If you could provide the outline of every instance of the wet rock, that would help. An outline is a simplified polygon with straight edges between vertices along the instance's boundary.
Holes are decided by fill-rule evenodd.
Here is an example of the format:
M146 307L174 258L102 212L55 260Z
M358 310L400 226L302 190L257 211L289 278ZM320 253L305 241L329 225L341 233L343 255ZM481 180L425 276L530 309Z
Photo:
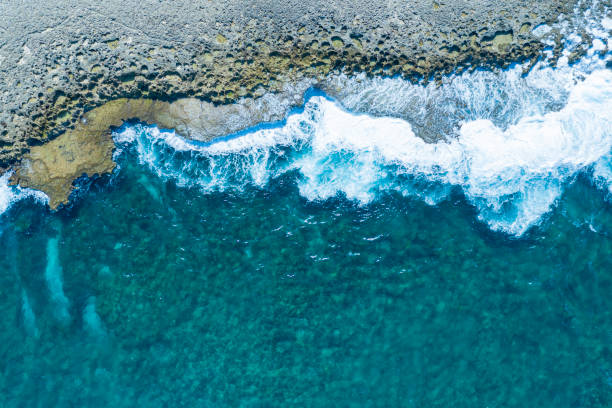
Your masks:
M543 44L526 28L552 22L572 8L576 0L510 1L503 2L418 0L409 6L398 0L379 4L364 0L268 2L239 0L210 2L181 0L170 2L124 0L92 1L53 0L34 6L28 2L0 2L0 118L0 172L16 167L14 181L52 193L52 208L63 202L73 183L69 177L108 172L114 168L110 156L113 148L107 126L116 126L129 117L158 123L163 127L176 127L179 132L203 141L227 131L239 131L252 117L257 120L276 120L283 107L260 113L255 102L229 107L229 103L241 100L257 100L266 93L284 93L289 86L319 79L334 71L365 72L370 75L402 75L415 79L452 71L466 64L497 65L535 56ZM201 118L198 113L226 105L211 116ZM221 120L224 115L237 119L233 122Z
M45 192L49 197L50 209L56 209L59 205L67 203L68 198L74 189L74 180L84 175L90 177L111 172L115 166L112 157L114 145L111 135L111 129L122 125L125 121L134 119L145 122L156 124L162 128L174 129L182 136L205 142L219 136L236 132L263 122L269 122L283 119L289 108L301 102L301 95L310 83L304 82L289 92L267 95L258 99L244 98L237 103L228 105L216 105L193 98L184 98L171 102L148 99L128 99L124 98L111 101L86 113L76 127L67 131L52 141L39 146L32 147L17 166L11 181L24 187L31 187Z

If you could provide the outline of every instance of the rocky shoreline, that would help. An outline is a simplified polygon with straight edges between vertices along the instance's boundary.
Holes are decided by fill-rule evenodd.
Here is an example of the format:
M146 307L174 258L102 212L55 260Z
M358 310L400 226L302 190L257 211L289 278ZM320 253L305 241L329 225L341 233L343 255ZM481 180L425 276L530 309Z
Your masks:
M544 45L532 32L535 26L556 21L560 15L570 13L577 1L510 1L493 3L482 1L418 1L411 7L400 1L379 4L363 1L249 2L245 1L197 2L108 1L104 2L54 0L43 6L27 1L0 5L0 14L8 17L0 24L0 73L5 80L0 85L0 173L14 169L13 183L42 190L49 195L51 209L67 201L74 180L83 175L102 174L113 170L111 128L133 118L178 130L182 135L205 141L240 129L247 121L222 121L226 118L250 117L254 123L278 119L290 107L300 103L302 90L333 72L364 72L370 75L400 75L417 81L476 66L504 66L516 60L536 59ZM262 95L274 94L275 109L261 109Z

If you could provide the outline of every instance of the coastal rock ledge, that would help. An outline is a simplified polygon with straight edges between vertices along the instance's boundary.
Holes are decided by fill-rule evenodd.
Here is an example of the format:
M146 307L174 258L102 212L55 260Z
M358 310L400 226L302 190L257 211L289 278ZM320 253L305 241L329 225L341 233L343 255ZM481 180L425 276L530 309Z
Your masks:
M561 14L570 14L577 0L438 1L426 0L373 2L361 0L220 1L86 0L52 0L45 2L26 0L0 3L0 151L0 174L13 169L12 182L44 191L49 197L52 210L68 200L76 178L113 171L111 127L120 126L125 120L136 119L179 131L180 135L206 141L262 121L278 120L290 107L300 103L302 91L334 72L364 72L370 75L399 75L415 80L434 78L449 72L477 66L504 66L514 61L537 58L544 44L531 32L537 25L557 21Z

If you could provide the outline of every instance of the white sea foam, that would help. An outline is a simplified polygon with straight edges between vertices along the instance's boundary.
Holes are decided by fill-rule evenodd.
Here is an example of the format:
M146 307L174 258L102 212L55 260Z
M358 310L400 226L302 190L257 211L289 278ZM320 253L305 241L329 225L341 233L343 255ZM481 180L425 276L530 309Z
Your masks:
M478 209L479 217L493 229L519 236L538 223L560 196L564 187L579 172L589 168L597 185L612 191L612 71L607 67L611 54L601 46L610 43L608 20L588 15L586 28L594 40L582 60L568 64L569 51L580 45L580 37L572 38L571 24L562 24L566 41L565 55L554 68L543 60L524 76L525 66L518 65L506 70L471 72L444 78L441 84L418 85L399 78L333 77L322 87L330 97L318 95L309 98L300 112L292 113L279 127L256 129L241 136L204 145L185 140L173 132L140 126L126 128L114 136L118 143L133 146L140 161L161 177L174 179L179 185L201 188L205 192L232 189L239 190L248 185L265 186L269 180L295 171L300 194L308 200L324 200L340 194L365 205L387 191L394 191L435 204L444 199L452 188L461 188L469 201Z
M48 197L42 192L35 190L21 188L17 186L9 186L9 180L12 173L6 173L0 177L0 216L5 212L16 202L29 197L44 203L48 202Z
M308 200L323 200L343 193L347 198L366 204L374 200L381 191L395 190L407 195L418 195L430 203L440 202L447 190L438 188L430 192L414 186L420 182L461 187L468 198L479 210L480 218L494 229L520 235L537 222L561 194L564 183L579 171L597 163L596 177L607 178L603 165L612 148L612 71L599 69L573 85L564 107L558 111L524 117L505 128L495 125L490 119L478 119L465 122L458 128L458 137L435 143L428 143L416 136L410 123L402 119L350 113L336 103L321 96L310 97L302 112L289 116L285 124L278 128L257 130L243 136L205 146L197 145L180 138L176 134L151 127L128 128L117 136L117 140L128 141L135 140L139 159L161 176L175 179L182 186L199 186L205 191L243 188L245 184L264 186L270 179L295 169L301 174L298 181L300 193Z
M603 189L607 189L608 193L609 193L608 198L612 200L612 154L603 157L595 163L593 171L594 181L598 185Z
M0 214L4 213L10 206L14 201L14 194L10 187L9 188L8 181L9 175L5 173L0 179Z

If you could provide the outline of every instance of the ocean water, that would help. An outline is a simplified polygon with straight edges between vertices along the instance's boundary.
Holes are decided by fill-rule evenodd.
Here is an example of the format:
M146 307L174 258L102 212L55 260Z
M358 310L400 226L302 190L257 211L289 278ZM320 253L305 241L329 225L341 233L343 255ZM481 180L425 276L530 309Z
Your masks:
M478 70L445 78L438 84L413 84L398 78L335 77L306 93L303 106L292 111L283 122L258 126L208 144L195 143L152 124L130 123L115 131L117 172L94 180L83 180L69 207L50 213L42 193L8 185L8 174L0 179L0 407L148 406L223 407L479 407L612 407L612 72L609 10L598 4L572 19L586 19L593 42L583 58L571 65L567 57L581 43L567 31L564 55L553 68L546 57L526 74L524 65L493 71ZM537 27L545 42L550 28Z

